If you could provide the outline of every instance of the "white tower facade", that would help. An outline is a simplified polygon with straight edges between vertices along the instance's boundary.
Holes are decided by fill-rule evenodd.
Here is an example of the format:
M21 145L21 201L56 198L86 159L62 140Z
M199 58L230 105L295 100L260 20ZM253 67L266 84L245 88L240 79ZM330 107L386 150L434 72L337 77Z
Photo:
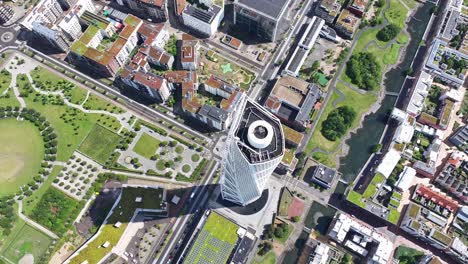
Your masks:
M246 96L241 100L239 108L233 120L226 142L226 155L223 160L222 164L221 185L221 192L223 199L244 206L258 199L261 195L271 174L283 158L284 152L284 137L280 121L268 111L251 99Z

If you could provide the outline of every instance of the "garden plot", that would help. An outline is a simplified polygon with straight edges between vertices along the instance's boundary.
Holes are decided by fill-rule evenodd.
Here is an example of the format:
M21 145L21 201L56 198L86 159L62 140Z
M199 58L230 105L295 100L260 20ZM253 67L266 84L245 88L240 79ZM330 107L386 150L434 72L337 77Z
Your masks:
M214 75L223 79L231 83L240 87L245 90L249 90L252 83L255 78L255 74L248 70L238 65L233 62L228 60L216 53L212 51L208 51L200 48L200 60L202 65L201 71L201 75L203 79L208 79L210 75Z
M116 162L128 169L136 169L146 172L151 175L173 178L176 174L181 174L189 178L201 160L200 154L196 150L185 145L172 137L159 134L145 126L141 126L141 128L126 151L118 150L121 154Z
M78 200L82 200L97 177L100 172L100 165L80 153L76 152L57 176L52 185L65 193L70 196Z

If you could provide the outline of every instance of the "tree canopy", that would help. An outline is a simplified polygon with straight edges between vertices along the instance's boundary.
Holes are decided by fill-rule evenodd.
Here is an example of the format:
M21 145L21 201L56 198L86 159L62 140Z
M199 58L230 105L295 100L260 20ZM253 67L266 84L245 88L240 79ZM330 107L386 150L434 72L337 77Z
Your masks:
M356 113L351 107L347 106L343 106L333 110L333 111L329 113L326 120L322 123L322 127L321 132L324 137L331 141L335 141L344 135L356 117Z
M400 31L400 29L397 25L393 24L389 24L382 28L377 34L377 38L381 41L387 42L393 39L397 36Z
M381 67L377 61L376 57L371 53L365 52L361 52L352 56L347 63L346 73L350 78L353 84L357 85L361 89L370 90L374 90L378 88L380 84Z

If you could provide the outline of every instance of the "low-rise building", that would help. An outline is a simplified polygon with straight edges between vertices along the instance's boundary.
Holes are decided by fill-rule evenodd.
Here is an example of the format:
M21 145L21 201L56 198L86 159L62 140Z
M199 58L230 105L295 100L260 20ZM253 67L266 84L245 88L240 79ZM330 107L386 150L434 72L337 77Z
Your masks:
M330 229L328 235L330 238L349 250L358 255L365 260L365 263L370 263L387 264L392 260L393 242L373 228L349 215L343 213L339 213L335 217L330 225Z
M274 114L285 123L299 130L305 130L310 121L310 114L314 106L319 100L321 97L321 90L314 84L312 84L291 76L284 76L277 80L269 96L266 100L264 107Z
M382 160L376 170L376 172L381 174L386 178L388 178L398 163L401 158L401 153L396 150L392 148L384 155L384 156Z
M360 19L354 15L354 14L349 11L345 9L341 13L338 18L335 24L335 28L339 34L340 33L343 37L350 39L352 39L359 26L360 22Z
M206 36L212 36L216 33L218 28L221 24L221 22L224 17L224 8L216 5L211 5L206 8L201 8L194 5L189 4L183 9L182 16L184 24L185 25Z
M468 258L468 254L467 245L450 231L448 231L450 224L448 217L442 217L427 208L425 208L414 203L410 203L407 208L401 222L400 228L404 231L408 233L438 249L443 251L452 257L457 262L461 264L467 262Z
M282 124L283 131L285 139L285 142L287 146L294 148L298 147L301 143L304 137L303 133L301 133L289 127Z
M339 13L341 9L341 5L340 1L336 0L321 0L316 6L315 11L315 15L319 16L320 18L324 19L327 24L332 24Z
M313 171L312 175L310 175L311 181L321 186L326 189L328 189L332 187L336 175L336 171L330 168L320 164L318 165L317 165ZM306 175L306 177L309 177L309 175Z
M425 67L429 72L448 84L457 87L463 85L466 76L468 71L467 67L463 67L462 65L468 65L468 55L456 50L452 49L447 42L443 41L439 39L435 39L433 43L429 54L426 61ZM464 63L460 63L460 61L464 61Z
M405 166L403 170L400 174L398 180L395 185L395 188L402 192L409 190L414 179L416 175L416 170L410 167L406 166Z
M435 178L435 182L441 186L448 193L456 197L464 203L468 202L468 163L466 160L466 155L460 152L453 152L447 161L439 175Z
M360 18L362 18L366 10L369 0L353 0L351 4L348 6L348 10L355 15Z

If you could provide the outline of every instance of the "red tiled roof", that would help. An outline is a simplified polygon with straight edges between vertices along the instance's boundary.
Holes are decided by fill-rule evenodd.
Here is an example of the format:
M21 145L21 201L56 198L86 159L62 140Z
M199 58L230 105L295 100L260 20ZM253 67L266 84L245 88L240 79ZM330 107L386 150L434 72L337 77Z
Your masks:
M431 200L435 203L439 204L441 206L446 208L452 212L455 212L459 207L458 202L455 201L443 194L430 189L426 186L422 185L418 185L416 191L417 194L421 195L426 198L426 199Z
M265 104L266 108L273 110L278 110L280 108L281 104L280 100L275 96L269 96L266 101Z
M170 71L166 72L164 76L168 81L168 82L175 83L179 83L190 82L196 83L198 82L197 77L197 73L195 72L179 70L180 71Z
M195 56L194 47L192 46L182 46L181 49L181 61L184 62L194 62L195 60Z
M184 8L185 10L186 4L186 0L176 0L176 12L178 15L182 15Z
M162 87L164 80L163 78L156 75L143 73L139 71L135 73L134 77L134 81L141 84L146 86L152 89L158 90Z

